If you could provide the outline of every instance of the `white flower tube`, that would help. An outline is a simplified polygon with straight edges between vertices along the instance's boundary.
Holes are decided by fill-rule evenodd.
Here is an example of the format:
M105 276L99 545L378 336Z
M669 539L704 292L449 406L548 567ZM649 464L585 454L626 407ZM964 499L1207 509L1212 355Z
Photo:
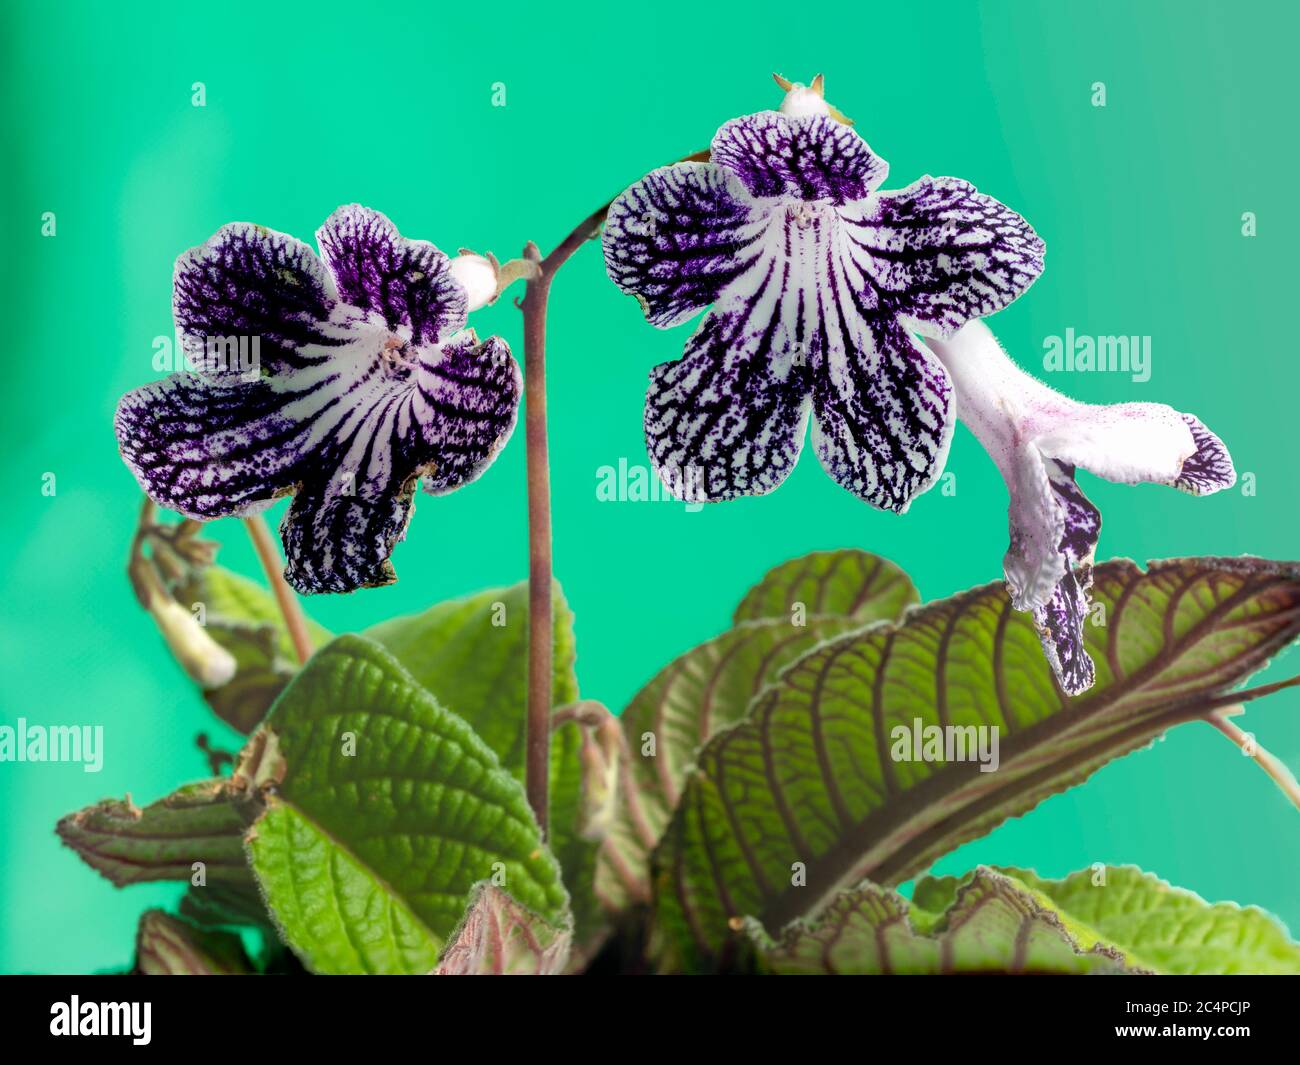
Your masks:
M1226 447L1195 417L1156 403L1084 404L1059 394L1025 372L1008 357L984 322L976 319L945 339L924 338L948 371L955 391L957 414L988 451L1006 481L1010 496L1010 546L1004 560L1004 572L1015 608L1032 612L1048 657L1065 692L1076 695L1093 684L1094 667L1083 647L1083 621L1087 614L1090 571L1100 531L1101 516L1074 481L1077 466L1118 484L1161 483L1201 496L1235 484L1235 472Z

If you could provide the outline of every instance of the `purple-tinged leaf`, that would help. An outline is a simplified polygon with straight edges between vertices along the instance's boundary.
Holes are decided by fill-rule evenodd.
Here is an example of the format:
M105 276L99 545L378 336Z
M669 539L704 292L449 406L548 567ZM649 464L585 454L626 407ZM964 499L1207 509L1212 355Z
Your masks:
M184 919L175 917L160 910L149 910L142 915L137 933L136 950L136 974L141 975L252 975L253 967L244 950L239 936L231 933L203 929Z
M477 885L471 895L465 918L450 938L432 975L560 975L564 973L572 935L568 928L554 926L516 902L504 891L488 883Z
M196 863L202 863L206 880L249 886L253 881L244 854L242 839L247 823L238 792L230 780L217 779L189 785L142 809L129 800L107 799L62 818L56 827L59 838L88 864L118 886L156 880L193 880Z
M839 892L867 878L886 886L906 880L952 849L1086 778L1107 762L1146 745L1171 727L1242 699L1233 689L1300 634L1300 565L1249 558L1205 558L1153 562L1146 573L1125 560L1094 568L1095 619L1085 630L1086 646L1097 666L1097 684L1082 696L1068 698L1054 679L1029 618L1014 610L1000 582L910 611L901 622L846 635L806 654L756 699L745 721L707 742L652 860L658 951L662 964L693 969L725 965L735 944L732 920L754 916L770 931L825 907ZM925 729L941 739L931 748Z
M836 897L817 918L796 921L772 938L756 920L746 922L762 970L773 974L932 975L972 974L1057 975L1106 974L1144 971L1127 965L1123 953L1103 943L1083 943L1055 910L1017 880L992 869L980 868L963 881L942 914L925 913L892 890L867 882Z
M700 746L712 736L741 720L755 695L776 678L784 667L824 640L884 620L897 620L918 596L908 577L889 561L858 550L819 552L782 564L771 571L746 596L735 612L736 627L676 658L635 696L619 719L624 741L618 785L620 800L602 844L595 873L596 892L602 904L613 914L649 900L649 855L668 824Z

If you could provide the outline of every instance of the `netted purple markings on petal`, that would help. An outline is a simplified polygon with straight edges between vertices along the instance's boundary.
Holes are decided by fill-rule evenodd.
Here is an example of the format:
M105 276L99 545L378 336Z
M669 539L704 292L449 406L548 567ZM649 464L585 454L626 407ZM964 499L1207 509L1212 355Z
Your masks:
M285 412L296 396L275 391L262 381L232 385L217 384L196 374L178 373L125 394L115 415L115 429L122 457L148 495L159 504L198 521L251 512L298 483L305 454L306 426Z
M1185 413L1181 416L1191 431L1196 450L1185 462L1174 486L1195 495L1207 495L1232 486L1236 480L1236 473L1226 446L1195 416Z
M286 578L303 593L333 592L385 585L397 578L388 556L405 534L414 505L415 484L422 475L426 490L440 495L473 480L492 462L514 427L521 388L519 371L504 341L494 337L480 343L470 332L436 349L423 348L409 388L399 394L388 393L363 419L354 419L346 439L336 443L333 478L311 480L299 494L281 526L288 560Z
M369 498L337 491L332 485L318 483L299 492L281 524L281 535L286 549L286 580L300 593L348 592L363 587L379 587L397 580L390 556L397 542L403 539L413 510L414 475L406 483Z
M409 330L411 341L417 345L435 343L464 327L469 300L462 286L451 277L448 257L430 243L403 238L390 220L381 213L354 204L337 209L316 233L322 254L344 302L380 314L393 332Z
M726 169L707 163L681 163L656 170L618 197L610 207L602 244L608 276L623 290L642 299L649 322L663 328L680 323L717 300L724 288L755 263L761 253L764 213L749 203L736 177Z
M419 378L420 398L424 409L421 418L424 436L432 451L423 468L423 487L429 494L444 494L479 476L492 462L509 437L515 425L522 386L519 369L504 340L493 336L480 343L471 331L447 343L442 350L422 356Z
M1045 245L1025 219L995 199L979 192L969 183L960 179L924 177L906 188L882 193L861 205L850 205L841 211L851 252L865 267L874 284L888 294L897 311L923 332L928 328L946 335L973 319L1003 309L1025 291L1043 271Z
M823 467L838 484L877 507L900 513L942 473L953 428L952 389L945 369L926 349L920 347L895 319L864 307L853 293L842 293L843 302L830 301L819 316L820 345L827 354L814 381L814 446Z
M788 197L803 201L825 201L836 205L865 197L887 177L888 164L872 152L864 140L850 128L822 115L794 119L769 111L731 120L718 130L711 147L713 162L734 172L754 198Z
M807 365L791 361L783 378L773 370L775 319L758 329L750 329L747 313L738 307L728 311L712 310L688 344L683 358L652 369L645 413L646 444L655 472L671 493L687 502L720 501L770 492L786 478L797 460L806 430L810 379Z
M1033 617L1047 658L1063 690L1069 695L1077 695L1091 687L1095 678L1095 666L1084 646L1084 624L1089 611L1087 588L1091 575L1091 566L1083 566L1080 575L1071 570L1059 581L1051 599L1047 604L1034 610Z
M308 365L323 357L317 352L304 352L304 348L334 345L335 341L324 326L335 305L335 287L323 264L309 246L290 236L256 225L239 223L223 226L207 242L183 254L176 262L173 281L173 311L176 324L190 355L202 350L210 342L233 338L259 338L260 360L270 374Z
M1064 530L1059 548L1071 564L1092 563L1101 528L1101 514L1077 485L1074 466L1051 459L1045 461L1052 487L1064 520Z
M258 330L257 335L280 343L268 373L248 382L186 372L134 391L122 399L115 419L122 455L154 501L198 519L252 513L281 494L297 494L282 526L289 580L303 592L345 591L395 580L389 554L405 533L417 480L427 473L435 490L446 491L473 478L490 462L513 427L519 392L518 371L502 341L479 343L471 334L441 351L441 337L464 321L467 294L449 274L446 257L430 244L402 239L383 216L355 206L338 210L321 230L334 274L302 243L257 226L229 226L177 262L177 324L186 329ZM466 360L476 360L481 367L475 379Z
M1071 696L1087 690L1095 680L1095 667L1084 648L1084 625L1089 616L1092 564L1101 530L1101 514L1075 482L1075 467L1049 458L1044 463L1064 521L1060 549L1065 558L1066 571L1057 584L1050 602L1033 613L1048 658L1064 691Z

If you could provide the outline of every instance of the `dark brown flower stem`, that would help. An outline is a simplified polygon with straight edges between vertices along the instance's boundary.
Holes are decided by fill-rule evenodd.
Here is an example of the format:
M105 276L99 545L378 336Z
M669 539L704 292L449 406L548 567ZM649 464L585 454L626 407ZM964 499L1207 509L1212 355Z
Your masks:
M545 839L548 826L549 759L553 645L552 596L552 542L545 381L545 324L551 277L536 245L529 241L523 253L525 259L543 264L538 276L528 282L521 306L524 318L525 384L525 424L529 544L529 626L525 773L526 795Z
M305 664L312 655L313 650L304 613L297 597L286 581L283 574L283 562L262 517L259 515L243 519L256 552L268 579L300 663Z
M530 557L529 574L529 643L525 769L526 795L545 837L548 825L550 723L553 677L553 562L546 407L545 336L548 299L553 276L583 244L597 236L612 203L612 199L583 220L545 259L531 240L523 251L523 259L538 265L535 275L528 280L521 306L524 324L525 427ZM706 161L710 154L703 150L680 161Z

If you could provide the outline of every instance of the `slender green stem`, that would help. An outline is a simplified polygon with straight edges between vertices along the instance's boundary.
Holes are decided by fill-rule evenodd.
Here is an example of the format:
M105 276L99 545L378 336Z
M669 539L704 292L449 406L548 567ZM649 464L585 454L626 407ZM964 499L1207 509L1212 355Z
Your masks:
M313 650L304 613L296 595L288 585L283 575L283 562L262 517L259 515L243 519L252 543L268 579L300 663L305 664L311 656Z

